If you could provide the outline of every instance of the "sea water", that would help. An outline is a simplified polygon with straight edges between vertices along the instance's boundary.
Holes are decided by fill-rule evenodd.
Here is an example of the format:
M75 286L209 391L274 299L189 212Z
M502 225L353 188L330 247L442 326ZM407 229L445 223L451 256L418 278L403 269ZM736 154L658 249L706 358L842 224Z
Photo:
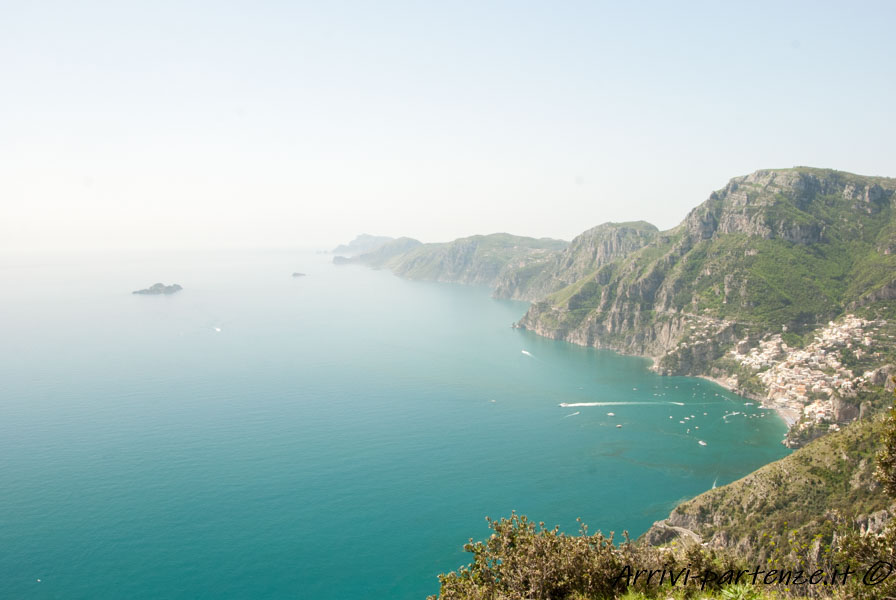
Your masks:
M332 265L329 255L286 250L61 256L5 256L0 262L3 291L0 309L0 598L200 598L421 599L438 591L437 575L469 561L461 545L488 535L485 517L499 518L517 512L575 534L579 517L594 531L641 534L680 501L740 477L786 453L780 442L786 427L777 417L705 380L656 376L647 361L545 339L510 326L526 312L525 303L491 299L487 289L403 280L383 271ZM130 294L157 281L182 284L184 291L166 297Z

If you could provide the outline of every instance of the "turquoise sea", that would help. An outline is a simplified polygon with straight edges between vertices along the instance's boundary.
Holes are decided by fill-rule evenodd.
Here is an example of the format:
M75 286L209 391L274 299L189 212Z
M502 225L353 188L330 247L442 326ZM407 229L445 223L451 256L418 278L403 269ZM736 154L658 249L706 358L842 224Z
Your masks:
M0 598L246 599L250 598L369 599L419 599L438 591L437 575L468 561L461 545L488 532L484 517L508 516L513 510L575 533L579 516L594 530L641 533L683 499L728 482L786 454L783 421L708 381L655 376L644 360L552 341L510 327L527 309L523 303L490 299L488 289L401 280L386 272L330 265L331 256L287 250L59 256L5 256L0 261L4 291L0 300ZM182 284L184 291L171 296L139 296L129 293L159 281Z

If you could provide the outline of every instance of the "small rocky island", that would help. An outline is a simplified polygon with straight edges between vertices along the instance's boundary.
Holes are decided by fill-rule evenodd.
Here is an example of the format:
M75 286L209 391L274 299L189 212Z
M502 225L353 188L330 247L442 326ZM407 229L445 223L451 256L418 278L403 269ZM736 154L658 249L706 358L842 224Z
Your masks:
M292 277L305 277L306 275L305 273L297 272L293 272L292 275Z
M156 283L148 288L131 292L134 294L157 295L162 294L170 295L183 289L180 285L176 284L168 285L167 286L162 283Z

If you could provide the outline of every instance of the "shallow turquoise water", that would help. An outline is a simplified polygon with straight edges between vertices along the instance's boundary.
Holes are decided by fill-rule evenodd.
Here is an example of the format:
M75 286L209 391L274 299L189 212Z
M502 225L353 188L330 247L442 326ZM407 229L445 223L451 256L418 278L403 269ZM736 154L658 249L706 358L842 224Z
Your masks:
M526 311L523 303L492 300L486 289L400 280L384 272L329 265L330 256L273 250L268 252L9 258L0 259L0 275L6 283L0 316L0 596L18 598L422 598L438 589L436 575L468 561L460 547L468 538L486 536L485 516L502 517L514 510L573 532L579 516L594 530L641 533L681 500L737 478L785 453L782 421L707 381L655 376L643 360L547 340L509 327ZM130 291L158 281L181 283L186 290L170 297L131 296ZM562 408L559 403L624 403Z

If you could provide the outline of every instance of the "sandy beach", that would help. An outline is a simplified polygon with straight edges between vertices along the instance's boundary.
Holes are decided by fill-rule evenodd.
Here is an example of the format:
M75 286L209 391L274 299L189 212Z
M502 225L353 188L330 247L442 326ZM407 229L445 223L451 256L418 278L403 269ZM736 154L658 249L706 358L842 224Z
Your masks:
M788 427L791 428L799 420L800 416L799 412L792 408L776 405L769 399L753 394L743 392L737 389L730 383L728 378L723 379L700 374L699 378L711 381L719 385L732 393L760 402L762 407L775 410L780 417L784 420Z

